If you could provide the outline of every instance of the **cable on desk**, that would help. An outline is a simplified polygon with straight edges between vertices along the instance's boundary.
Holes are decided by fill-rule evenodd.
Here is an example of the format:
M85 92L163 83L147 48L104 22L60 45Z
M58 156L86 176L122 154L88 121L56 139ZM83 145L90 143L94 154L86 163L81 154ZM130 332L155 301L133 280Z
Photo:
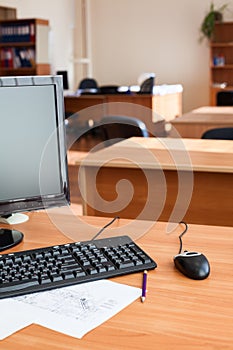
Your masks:
M113 223L114 223L115 220L120 218L121 217L117 216L115 217L107 224L103 227L102 227L100 231L98 232L97 233L92 239L93 240L94 240L108 227Z
M179 235L180 245L179 253L178 253L179 255L182 251L182 236L187 232L188 228L188 224L185 222L182 221L178 223L180 224L184 224L185 226L185 228L181 234Z

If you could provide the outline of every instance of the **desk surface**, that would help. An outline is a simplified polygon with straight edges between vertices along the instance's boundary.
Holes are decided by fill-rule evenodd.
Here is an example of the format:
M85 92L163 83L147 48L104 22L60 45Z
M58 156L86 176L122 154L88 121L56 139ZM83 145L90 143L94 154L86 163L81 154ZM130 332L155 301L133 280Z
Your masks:
M184 122L191 123L195 122L206 123L221 123L219 124L231 122L233 121L233 107L229 107L211 106L204 106L206 107L201 107L197 109L195 109L190 112L184 114L178 118L175 119L170 122L173 124L178 124Z
M207 106L195 109L190 112L186 113L181 116L170 121L173 128L170 132L170 136L176 137L177 131L181 137L186 137L201 138L204 132L208 130L213 128L226 127L233 126L233 107Z
M190 225L188 233L183 238L184 248L203 252L208 257L211 267L211 273L208 279L201 281L196 281L188 279L175 270L173 263L173 257L179 249L179 241L178 236L184 228L179 225L175 231L169 234L166 233L166 223L156 223L145 235L140 237L136 242L154 258L158 265L157 269L148 273L148 297L143 305L139 299L109 320L86 335L80 340L63 335L37 325L31 325L0 342L0 348L6 350L24 350L31 349L40 350L44 349L63 350L85 349L98 350L110 349L117 350L122 349L126 350L165 349L183 350L190 349L232 349L233 336L232 331L232 325L233 317L232 313L233 299L232 287L233 283L233 262L232 258L233 244L233 228ZM24 242L10 251L26 249L69 242L71 239L63 235L51 222L45 213L29 213L30 221L16 226L25 234ZM55 211L60 223L64 223L69 231L80 230L84 235L88 236L110 221L109 218L81 217L78 222L73 213L61 208ZM111 235L135 232L139 235L143 233L149 222L125 220L121 219L105 231ZM141 287L141 273L115 278L114 281L134 286ZM73 219L76 223L75 227Z
M107 148L101 150L97 153L89 153L84 160L77 159L77 163L81 163L85 166L100 166L130 168L136 168L139 166L145 169L152 169L161 168L164 170L187 170L216 172L233 173L233 142L226 140L183 139L171 138L148 138L132 137ZM76 158L74 154L73 160Z

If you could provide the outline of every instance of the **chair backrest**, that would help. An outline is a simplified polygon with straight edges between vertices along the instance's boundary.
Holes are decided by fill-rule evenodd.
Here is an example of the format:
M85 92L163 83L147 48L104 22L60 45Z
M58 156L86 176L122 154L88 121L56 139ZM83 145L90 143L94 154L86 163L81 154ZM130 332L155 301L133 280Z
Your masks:
M96 80L92 78L85 78L79 83L78 90L81 94L86 94L95 93L99 92L99 88Z
M217 93L217 106L233 106L233 91L221 91Z
M136 118L127 116L106 116L101 119L101 123L100 123L105 135L106 143L108 145L121 141L123 139L129 138L134 136L149 137L149 134L145 124L140 120Z
M224 128L217 128L208 130L202 135L202 139L214 139L229 140L233 140L233 127L226 127Z
M118 94L119 92L118 90L119 86L117 85L103 85L105 86L100 86L100 93L103 94Z
M140 86L140 89L138 93L141 94L151 94L153 93L154 81L154 77L150 77L144 81Z

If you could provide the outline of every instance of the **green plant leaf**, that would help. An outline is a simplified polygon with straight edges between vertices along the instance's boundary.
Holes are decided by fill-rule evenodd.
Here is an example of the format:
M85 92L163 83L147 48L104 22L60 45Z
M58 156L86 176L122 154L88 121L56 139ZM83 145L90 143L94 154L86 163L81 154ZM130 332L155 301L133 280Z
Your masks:
M212 38L213 34L216 17L217 12L218 13L223 14L223 13L228 6L228 4L223 4L220 8L216 9L213 2L211 2L209 11L207 15L204 18L203 22L202 22L200 30L202 34L202 36L200 39L201 42L204 37L205 37L210 40Z

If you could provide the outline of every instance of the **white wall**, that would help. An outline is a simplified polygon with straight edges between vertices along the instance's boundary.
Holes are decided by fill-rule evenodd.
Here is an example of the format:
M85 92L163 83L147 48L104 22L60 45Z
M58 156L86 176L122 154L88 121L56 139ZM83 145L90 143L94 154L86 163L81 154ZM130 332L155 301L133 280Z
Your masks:
M68 70L69 81L71 86L73 86L73 64L72 60L74 52L74 31L75 19L74 2L77 0L0 0L0 6L12 7L17 9L17 18L40 18L49 20L50 28L49 41L50 55L51 73L53 74L58 70Z
M199 43L199 29L204 16L210 5L210 0L86 0L89 4L90 14L90 33L91 43L90 48L92 63L93 75L101 85L106 84L135 84L139 75L144 72L155 72L157 76L156 84L170 84L181 83L184 89L183 98L183 112L209 103L209 52L207 42ZM71 88L76 88L84 73L79 64L74 63L72 59L82 57L83 45L81 6L83 0L0 0L0 5L17 8L18 18L27 17L44 18L49 20L51 29L50 34L50 55L53 74L56 70L68 70ZM224 18L233 21L233 4L229 2L231 11L225 13ZM225 0L214 0L216 7L224 4Z
M199 44L199 28L206 12L209 8L210 0L94 0L90 0L91 23L93 75L100 84L135 84L139 75L144 72L155 72L157 76L156 84L170 84L181 83L184 89L183 98L183 112L209 103L209 54L208 45L204 42ZM215 0L216 7L223 4L222 0ZM232 12L225 14L233 20Z

